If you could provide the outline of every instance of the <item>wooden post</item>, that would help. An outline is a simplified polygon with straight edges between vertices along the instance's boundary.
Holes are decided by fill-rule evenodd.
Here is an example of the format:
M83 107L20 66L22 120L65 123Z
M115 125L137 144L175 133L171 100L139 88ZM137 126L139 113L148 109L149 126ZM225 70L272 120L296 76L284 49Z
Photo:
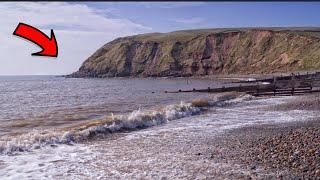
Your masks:
M292 90L291 92L292 96L294 95L295 83L296 85L295 80L295 76L292 72L291 80Z
M294 89L296 88L292 87L292 92L291 90L292 97L294 94Z
M277 79L276 76L274 76L273 81L273 85L274 97L276 94L276 83Z

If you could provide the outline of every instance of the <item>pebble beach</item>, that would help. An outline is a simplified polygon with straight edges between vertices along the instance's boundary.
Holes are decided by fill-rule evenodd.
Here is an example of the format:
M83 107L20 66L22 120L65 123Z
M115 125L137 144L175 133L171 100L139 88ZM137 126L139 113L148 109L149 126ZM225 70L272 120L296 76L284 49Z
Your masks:
M51 179L183 179L320 179L319 172L319 133L320 121L318 112L319 108L318 95L314 94L301 96L279 97L251 97L240 95L228 94L216 97L218 99L231 99L223 104L216 103L213 107L207 109L205 101L200 100L192 102L195 106L203 108L203 113L174 120L155 126L141 129L120 131L116 133L102 135L74 145L61 144L57 146L46 147L27 153L0 158L1 176L15 178L26 178L30 177L39 178L44 177ZM229 97L239 97L234 99Z
M251 172L247 178L263 178L267 177L271 178L296 179L320 179L320 118L315 118L307 121L302 121L287 123L260 125L251 126L237 129L228 132L217 139L217 146L211 155L211 159L219 159L222 161L230 161L241 164ZM270 106L265 109L276 111L305 110L320 110L320 105L318 95L307 95L298 97L293 100L281 105ZM263 169L265 172L265 176L257 173L257 169Z

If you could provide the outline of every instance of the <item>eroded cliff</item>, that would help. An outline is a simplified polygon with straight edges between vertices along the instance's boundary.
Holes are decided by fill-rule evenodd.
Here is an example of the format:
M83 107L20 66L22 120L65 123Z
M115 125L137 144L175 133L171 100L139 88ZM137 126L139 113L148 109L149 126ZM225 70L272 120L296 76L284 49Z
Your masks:
M104 77L127 76L196 76L219 74L237 74L286 72L304 70L316 70L320 69L320 28L304 29L266 29L217 29L199 30L179 31L168 33L155 33L119 38L106 44L98 50L82 64L79 70L71 75L73 77Z

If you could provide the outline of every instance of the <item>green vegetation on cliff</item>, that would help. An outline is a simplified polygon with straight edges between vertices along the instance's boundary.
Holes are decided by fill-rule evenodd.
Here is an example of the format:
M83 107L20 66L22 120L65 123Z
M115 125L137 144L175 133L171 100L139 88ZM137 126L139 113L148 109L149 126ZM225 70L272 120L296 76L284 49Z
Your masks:
M98 50L82 64L79 70L71 75L73 77L104 77L127 76L195 76L238 73L240 74L259 73L287 72L305 70L320 70L320 28L239 28L237 29L208 29L177 31L168 33L152 33L126 37L116 39L106 44Z

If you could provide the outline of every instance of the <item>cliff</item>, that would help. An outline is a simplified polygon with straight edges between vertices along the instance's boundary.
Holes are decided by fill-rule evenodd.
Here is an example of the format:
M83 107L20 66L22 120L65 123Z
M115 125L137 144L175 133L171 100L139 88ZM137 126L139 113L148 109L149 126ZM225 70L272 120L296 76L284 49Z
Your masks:
M168 33L152 33L120 38L114 40L106 44L98 50L84 62L78 71L70 75L72 77L104 77L127 76L198 76L218 74L238 74L261 73L287 72L305 70L320 70L320 28L260 28L252 29L244 28L242 29L214 29L192 30L179 31Z

